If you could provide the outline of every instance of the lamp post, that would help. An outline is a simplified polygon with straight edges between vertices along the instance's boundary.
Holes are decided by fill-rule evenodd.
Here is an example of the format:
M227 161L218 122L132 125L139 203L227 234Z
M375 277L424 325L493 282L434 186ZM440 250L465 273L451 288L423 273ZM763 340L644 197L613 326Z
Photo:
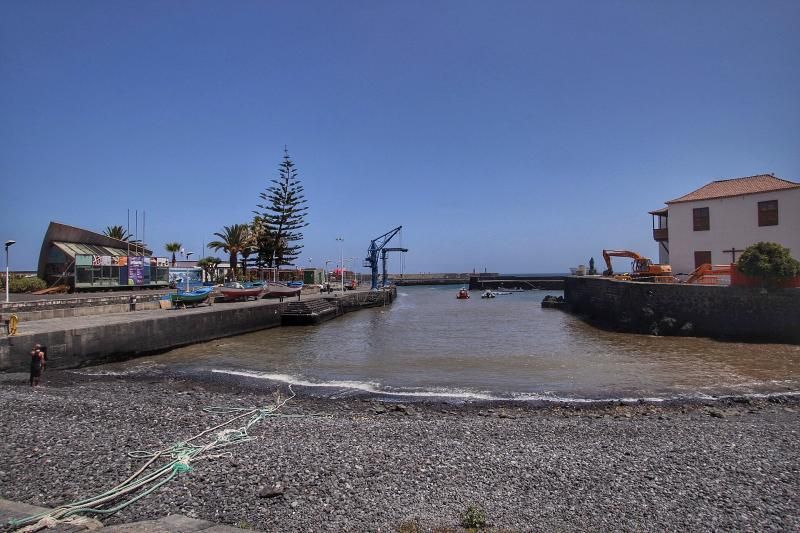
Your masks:
M186 271L186 292L189 292L189 270L190 268L187 264ZM193 255L193 252L185 252L185 254L187 261L188 262L191 255Z
M13 240L9 240L5 242L6 262L6 277L5 281L6 289L6 297L5 302L9 303L10 299L9 294L10 281L9 266L9 247L17 242Z
M356 257L353 257L349 258L352 263L352 267L354 272L354 278L356 282L356 286L358 286L359 282L359 273L355 271L356 265L356 261L359 259Z
M340 247L341 261L340 263L341 291L343 295L345 290L344 285L344 267L343 246L344 239L340 236L336 237L336 241L340 241Z
M325 279L326 289L327 289L330 283L328 267L329 262L330 263L335 261L331 260L326 260L324 264L325 274Z

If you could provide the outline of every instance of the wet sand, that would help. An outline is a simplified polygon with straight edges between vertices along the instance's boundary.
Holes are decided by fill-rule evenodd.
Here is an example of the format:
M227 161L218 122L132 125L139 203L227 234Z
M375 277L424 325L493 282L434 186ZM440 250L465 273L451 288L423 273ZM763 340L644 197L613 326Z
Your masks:
M310 417L265 419L250 430L257 439L233 447L231 456L195 462L192 469L151 495L106 520L110 524L157 518L172 513L266 531L383 531L457 528L468 505L483 507L493 528L517 531L546 530L797 530L800 526L800 453L797 448L800 403L794 395L698 402L561 404L501 402L384 401L370 394L327 400L295 388L297 395L279 412ZM270 405L276 390L288 393L286 385L215 377L215 381L87 376L65 371L45 373L42 387L32 392L23 374L0 374L0 458L0 497L49 507L102 491L124 479L144 463L127 455L130 450L159 450L227 419L201 410L214 405L247 407ZM277 482L283 487L281 494L267 494Z

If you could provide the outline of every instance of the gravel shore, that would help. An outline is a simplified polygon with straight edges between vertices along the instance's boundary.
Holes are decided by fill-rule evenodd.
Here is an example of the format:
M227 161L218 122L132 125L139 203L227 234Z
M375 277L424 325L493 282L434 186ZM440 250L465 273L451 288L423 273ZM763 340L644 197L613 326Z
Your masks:
M201 461L157 492L106 520L110 524L157 518L173 513L264 531L397 531L458 530L462 514L470 504L484 509L491 528L504 531L800 530L800 457L798 439L800 404L795 397L744 398L697 404L659 404L534 405L507 403L382 402L371 397L324 400L300 393L282 409L281 413L319 416L265 419L249 432L258 439L232 447L233 456ZM247 407L271 405L276 388L286 393L288 387L261 383L258 388L174 379L148 380L83 376L70 372L47 372L42 386L32 391L21 374L0 375L0 497L48 507L101 492L127 477L144 463L127 456L130 450L159 450L227 419L201 410L212 405Z

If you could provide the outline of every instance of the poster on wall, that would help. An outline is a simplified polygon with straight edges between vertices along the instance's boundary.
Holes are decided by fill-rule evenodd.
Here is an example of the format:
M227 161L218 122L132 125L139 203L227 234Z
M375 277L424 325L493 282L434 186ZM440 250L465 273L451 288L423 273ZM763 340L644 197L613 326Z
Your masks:
M142 285L144 278L144 258L140 256L130 256L128 259L128 285Z

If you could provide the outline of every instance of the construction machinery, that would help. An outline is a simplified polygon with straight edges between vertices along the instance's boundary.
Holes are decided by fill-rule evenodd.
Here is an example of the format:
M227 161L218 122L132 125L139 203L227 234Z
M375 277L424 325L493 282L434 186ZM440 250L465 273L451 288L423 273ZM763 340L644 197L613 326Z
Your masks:
M613 276L614 274L611 262L611 257L627 257L632 259L632 269L629 275L631 279L636 279L651 278L655 281L673 281L672 276L672 270L670 265L655 264L648 258L642 256L635 252L624 250L603 250L602 254L607 267L603 274L605 276Z
M393 248L385 248L389 242L403 227L399 226L372 240L368 249L368 255L364 261L363 266L371 269L371 289L375 291L378 287L378 276L379 270L378 265L379 261L378 254L381 253L383 279L380 286L385 286L387 282L386 256L388 252L407 252L408 249L399 247Z
M730 285L732 272L736 265L729 264L715 265L706 263L701 265L690 274L685 283L693 284L716 285Z

